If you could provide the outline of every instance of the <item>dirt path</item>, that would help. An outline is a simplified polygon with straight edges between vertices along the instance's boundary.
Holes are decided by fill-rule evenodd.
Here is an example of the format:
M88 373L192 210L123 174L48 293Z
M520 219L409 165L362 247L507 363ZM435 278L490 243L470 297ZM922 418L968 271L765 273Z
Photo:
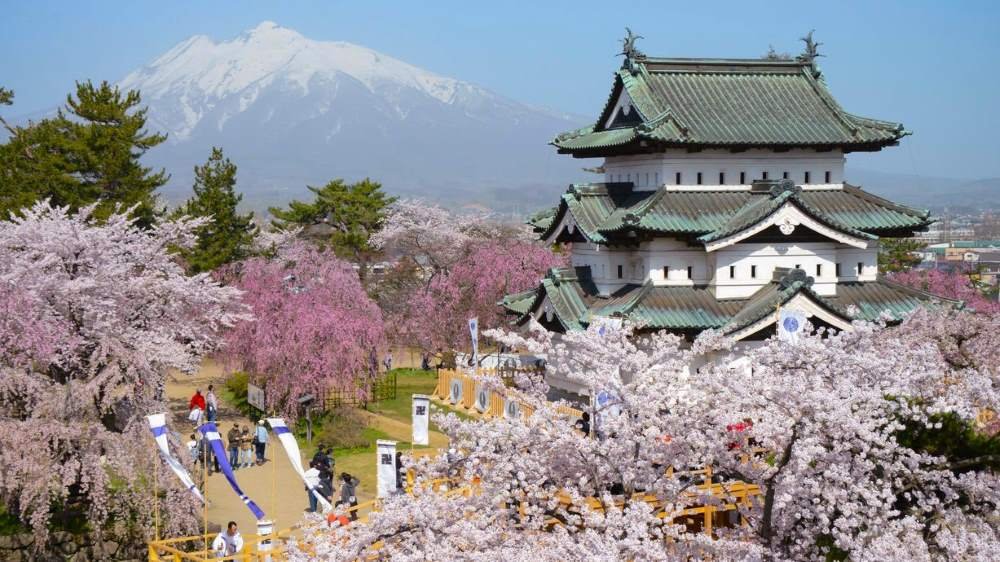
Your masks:
M265 465L236 470L235 474L238 482L246 495L253 499L275 525L275 529L289 528L299 523L308 504L308 499L300 478L292 469L286 453L271 433L265 455L267 460ZM219 390L225 384L222 367L211 360L205 360L200 370L194 375L172 373L168 378L166 393L172 417L172 427L186 437L193 432L192 425L187 419L188 403L196 388L205 394L209 384L214 384L219 403L217 426L224 438L235 422L244 427L250 422L222 400ZM235 493L222 474L212 474L208 479L205 493L208 500L207 517L210 532L214 532L231 520L236 522L245 534L254 533L256 529L256 519ZM375 482L376 459L374 452L360 452L355 454L335 455L337 473L345 471L357 476L361 481L358 493L359 503L374 498L376 489ZM363 410L371 425L395 439L408 442L412 436L410 424ZM433 430L430 434L430 447L441 448L446 447L449 439L444 435ZM308 459L303 458L303 466L308 466ZM300 443L300 448L305 449L304 443Z

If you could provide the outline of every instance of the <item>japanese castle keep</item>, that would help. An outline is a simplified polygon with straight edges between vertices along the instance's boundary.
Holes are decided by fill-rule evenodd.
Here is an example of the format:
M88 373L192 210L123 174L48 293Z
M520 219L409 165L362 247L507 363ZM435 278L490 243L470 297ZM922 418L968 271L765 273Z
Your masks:
M884 311L896 317L934 297L884 281L879 275L877 257L879 237L908 237L930 225L929 213L884 200L844 181L845 155L895 145L908 133L901 124L856 116L845 111L828 91L816 62L816 44L807 36L805 53L792 60L752 59L676 59L647 57L636 49L630 32L608 101L593 125L560 135L551 143L562 153L577 158L603 158L604 182L570 185L557 207L530 220L544 242L572 244L572 267L550 270L535 290L507 296L501 303L522 324L533 316L549 330L560 332L585 328L596 316L628 319L649 330L668 330L692 337L704 329L718 328L740 340L762 339L774 333L777 305L794 307L806 314L814 325L849 330L852 319L877 319Z

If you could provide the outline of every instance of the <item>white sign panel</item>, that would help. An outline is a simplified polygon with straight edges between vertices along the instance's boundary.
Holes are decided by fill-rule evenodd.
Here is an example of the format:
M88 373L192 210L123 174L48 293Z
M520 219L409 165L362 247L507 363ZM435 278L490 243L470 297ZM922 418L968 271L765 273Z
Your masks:
M415 393L412 397L412 443L415 445L429 445L429 408L430 400L428 396Z
M475 408L481 413L486 411L489 407L489 392L482 383L476 384Z
M247 384L247 400L250 405L262 411L266 411L265 393L264 389L253 384Z
M376 460L377 464L377 497L383 498L395 493L397 489L396 448L397 441L379 440L377 442Z
M520 415L520 405L516 399L510 398L509 397L504 399L504 417L507 419L517 419Z

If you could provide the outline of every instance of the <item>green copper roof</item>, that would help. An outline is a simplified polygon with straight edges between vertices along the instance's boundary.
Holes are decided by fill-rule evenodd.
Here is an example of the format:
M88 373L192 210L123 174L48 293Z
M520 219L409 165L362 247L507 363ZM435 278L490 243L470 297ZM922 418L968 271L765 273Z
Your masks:
M834 229L862 238L922 229L932 222L928 211L915 209L892 203L852 186L846 186L842 189L781 191L776 194L766 187L778 182L758 182L753 190L731 191L705 190L675 190L663 187L656 191L634 191L630 183L601 184L573 187L564 195L551 220L541 234L543 238L553 236L567 213L571 216L582 236L589 241L603 244L630 231L703 237L702 242L714 240L747 227L764 218L790 199L806 213Z
M641 57L617 72L609 100L595 125L559 135L552 143L563 153L585 156L649 151L651 147L795 147L840 148L846 150L875 150L894 143L906 133L900 124L855 116L843 110L829 92L813 66L807 61L773 61L753 59L672 59ZM629 113L628 118L611 114L622 91L627 93L638 116Z
M871 321L879 319L883 313L888 313L891 319L898 320L918 306L958 306L959 302L935 296L882 280L838 284L836 296L820 296L812 289L813 279L800 270L776 269L773 281L765 285L749 298L718 300L708 286L682 286L626 285L608 297L599 296L590 279L589 267L552 269L539 287L532 291L507 297L500 303L523 322L548 299L553 314L566 330L584 329L595 317L616 317L628 319L649 330L700 331L706 329L720 329L729 334L750 326L773 313L777 306L786 304L797 294L804 293L817 305L846 321L858 319Z

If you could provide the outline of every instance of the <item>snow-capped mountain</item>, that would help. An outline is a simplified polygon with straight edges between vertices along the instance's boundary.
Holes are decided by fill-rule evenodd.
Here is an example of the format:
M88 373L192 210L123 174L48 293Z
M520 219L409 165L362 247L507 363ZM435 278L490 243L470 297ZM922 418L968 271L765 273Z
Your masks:
M441 76L367 48L343 42L314 41L271 22L265 22L233 39L218 43L205 36L195 36L173 47L153 62L129 74L118 84L124 89L138 89L149 108L149 129L169 133L168 142L147 153L149 164L166 167L174 176L165 196L175 201L190 193L191 167L207 159L211 145L221 146L239 167L239 183L249 202L258 206L283 203L291 197L305 195L305 184L316 185L336 177L355 179L367 176L380 180L394 192L492 204L506 191L551 186L550 195L578 176L581 163L559 155L546 143L559 132L580 126L582 119L521 104L464 81Z

